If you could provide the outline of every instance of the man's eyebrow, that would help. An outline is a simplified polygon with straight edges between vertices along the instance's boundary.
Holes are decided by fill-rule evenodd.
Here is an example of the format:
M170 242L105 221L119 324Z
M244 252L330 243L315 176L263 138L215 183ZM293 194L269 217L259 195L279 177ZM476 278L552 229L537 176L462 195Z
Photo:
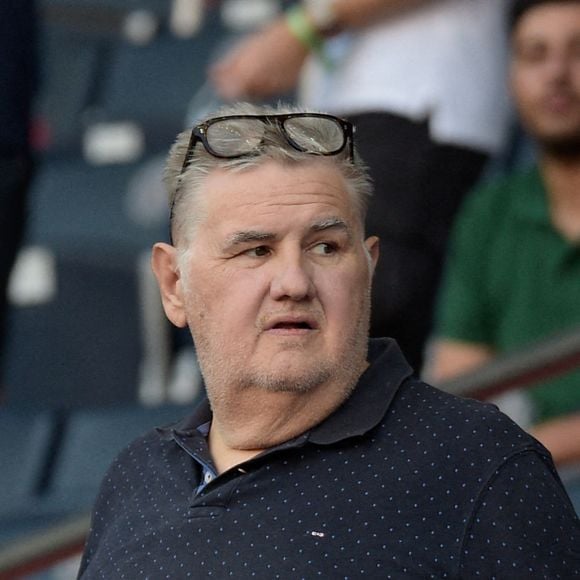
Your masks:
M316 222L312 224L310 229L315 232L324 231L330 229L337 229L342 230L351 238L351 229L345 220L341 218L335 217L329 217Z
M248 230L246 231L241 231L235 232L227 237L225 241L225 247L231 247L242 244L260 241L272 241L277 237L274 233L255 230Z
M256 230L241 230L233 233L226 238L224 245L227 248L249 243L269 241L273 241L277 239L277 235L271 232ZM351 238L351 229L348 225L345 220L337 217L330 217L314 222L310 227L311 232L318 232L333 229L343 230Z

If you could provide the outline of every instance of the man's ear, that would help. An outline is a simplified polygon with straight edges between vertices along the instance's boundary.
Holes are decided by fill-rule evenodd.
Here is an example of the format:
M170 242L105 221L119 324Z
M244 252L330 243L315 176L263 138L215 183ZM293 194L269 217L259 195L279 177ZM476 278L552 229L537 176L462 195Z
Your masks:
M374 273L379 257L379 238L376 236L370 236L365 240L364 244L370 260L370 268L371 274L375 274Z
M177 261L177 249L171 245L164 243L158 243L153 246L151 262L152 268L157 280L160 290L161 298L164 310L169 320L178 327L185 327L187 323L183 294L184 290L180 272Z

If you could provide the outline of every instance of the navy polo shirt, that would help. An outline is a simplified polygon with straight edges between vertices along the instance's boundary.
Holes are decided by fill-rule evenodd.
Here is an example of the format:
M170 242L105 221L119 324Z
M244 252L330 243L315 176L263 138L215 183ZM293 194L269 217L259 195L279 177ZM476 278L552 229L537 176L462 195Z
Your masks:
M315 428L219 475L198 492L203 472L214 469L205 438L198 428L212 418L207 401L181 423L151 432L135 441L116 459L105 478L95 507L91 530L80 571L82 579L281 578L570 578L580 576L580 523L556 473L548 452L493 406L452 396L416 380L393 340L371 341L370 364L350 398L335 412Z

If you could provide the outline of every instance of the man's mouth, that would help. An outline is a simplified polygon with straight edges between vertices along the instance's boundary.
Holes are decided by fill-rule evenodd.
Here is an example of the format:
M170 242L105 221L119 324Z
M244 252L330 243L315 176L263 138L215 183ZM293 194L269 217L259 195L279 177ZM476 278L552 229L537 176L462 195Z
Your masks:
M282 322L273 326L271 330L284 329L304 329L308 330L312 329L311 325L306 322L300 322L296 323L290 322Z
M546 110L555 113L565 113L569 111L577 109L578 103L573 97L572 95L566 92L554 92L545 96L542 103Z
M301 334L310 331L317 330L319 327L317 321L313 318L306 316L281 316L273 317L265 324L264 329L266 332L283 334L290 333L290 334L295 333Z

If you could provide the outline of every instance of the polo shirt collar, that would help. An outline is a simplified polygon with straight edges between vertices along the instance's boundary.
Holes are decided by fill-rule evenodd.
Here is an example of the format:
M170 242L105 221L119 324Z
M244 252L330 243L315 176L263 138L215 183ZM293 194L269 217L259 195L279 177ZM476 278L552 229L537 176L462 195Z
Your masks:
M309 441L316 444L323 445L332 444L348 438L363 435L378 425L384 417L398 389L404 380L412 375L413 371L405 359L394 339L370 339L369 344L369 352L368 356L370 364L359 380L351 396L332 414L320 424L310 431Z
M353 437L363 435L378 425L385 415L398 389L404 380L414 373L407 362L394 339L370 339L368 357L370 365L361 376L352 394L336 411L307 433L308 442L320 445L329 445ZM191 436L199 426L211 421L212 413L206 397L195 409L193 413L176 424L166 428L159 428L158 431L163 438L171 439L174 435Z

